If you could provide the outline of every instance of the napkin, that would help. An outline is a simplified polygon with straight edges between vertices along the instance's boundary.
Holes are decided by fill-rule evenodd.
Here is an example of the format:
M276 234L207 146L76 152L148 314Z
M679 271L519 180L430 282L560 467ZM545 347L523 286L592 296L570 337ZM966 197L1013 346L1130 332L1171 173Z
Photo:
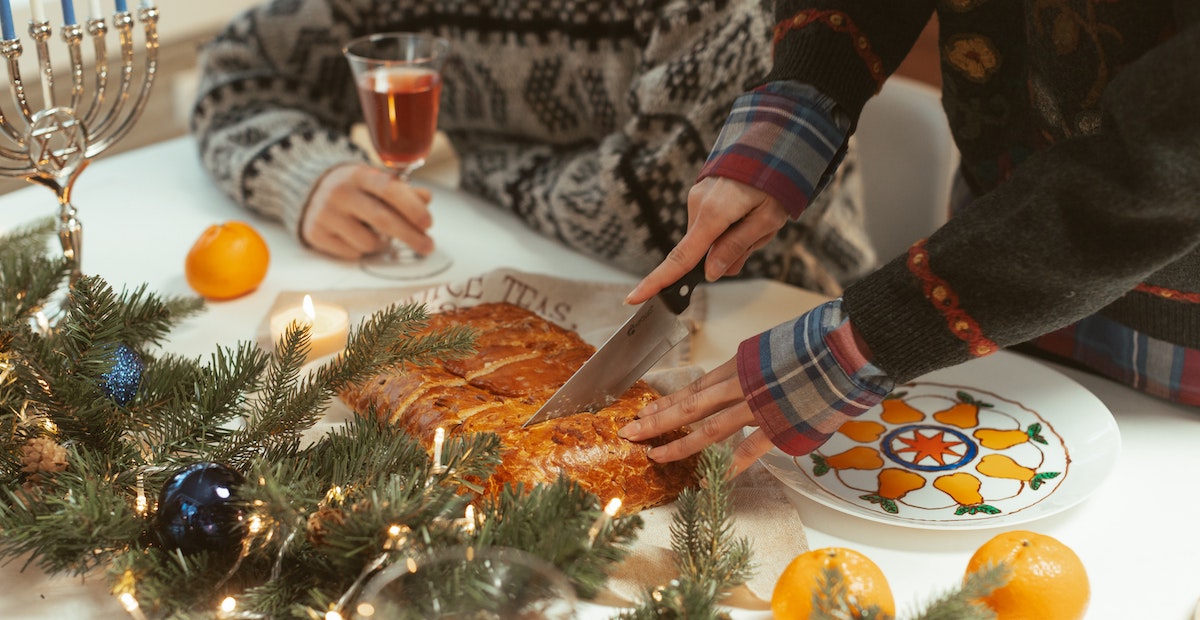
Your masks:
M635 310L622 302L631 284L572 280L508 269L498 269L465 280L424 287L281 292L256 332L259 345L268 349L273 346L268 317L280 310L298 305L306 292L322 303L337 303L349 312L352 327L376 311L394 303L424 303L431 313L491 302L510 302L578 333L586 341L598 348ZM786 494L784 485L758 463L735 479L731 497L734 535L750 541L755 567L753 578L727 602L732 608L767 609L773 586L788 563L797 555L809 549L803 524ZM670 527L675 511L673 504L642 511L645 527L625 561L616 567L605 590L595 602L624 608L640 602L642 594L677 577L670 542ZM646 380L662 393L675 392L704 373L692 360L692 335L678 344L646 374ZM707 306L704 286L693 292L690 306L681 316L693 336L702 326Z

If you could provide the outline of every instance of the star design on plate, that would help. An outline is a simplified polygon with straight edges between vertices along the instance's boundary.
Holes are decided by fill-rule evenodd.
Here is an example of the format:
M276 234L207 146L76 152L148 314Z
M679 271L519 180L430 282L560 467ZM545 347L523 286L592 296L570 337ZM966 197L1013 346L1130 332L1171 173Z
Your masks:
M896 454L904 453L911 453L911 463L918 464L927 459L932 459L940 465L946 465L946 455L953 456L955 461L961 458L962 454L953 448L964 445L962 441L947 440L944 433L936 430L931 431L930 435L923 435L920 430L914 430L911 437L900 436L895 439L909 447L895 449Z

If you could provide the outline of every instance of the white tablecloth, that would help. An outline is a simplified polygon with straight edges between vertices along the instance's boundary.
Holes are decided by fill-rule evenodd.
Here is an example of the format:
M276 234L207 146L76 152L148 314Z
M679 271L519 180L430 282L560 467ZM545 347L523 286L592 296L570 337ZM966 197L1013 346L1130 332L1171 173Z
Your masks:
M111 158L102 158L83 173L73 195L84 225L83 271L100 275L116 287L146 285L160 294L191 295L183 275L184 254L207 225L230 219L247 220L265 235L273 253L270 272L258 292L234 301L212 304L205 313L178 326L166 347L183 355L208 355L215 345L253 339L255 328L279 291L393 285L362 273L356 265L334 262L302 248L276 224L256 218L216 192L201 170L193 143L187 137ZM1114 414L1122 434L1123 448L1113 474L1090 499L1071 510L1018 527L1054 535L1077 551L1088 568L1093 591L1088 619L1189 619L1200 591L1200 537L1196 531L1200 502L1194 479L1200 468L1200 411L1161 402L1102 379L1062 368L1058 369L1094 392ZM794 494L812 548L837 545L855 548L878 562L893 585L900 617L958 581L973 550L998 531L931 531L903 528L852 517ZM454 280L503 267L585 280L634 283L634 277L577 254L531 232L512 217L474 199L443 190L435 196L433 237L456 261L438 280ZM742 339L792 317L822 300L811 293L767 281L721 282L709 288L708 320L694 344L698 363L710 368L730 358ZM0 570L0 618L119 618L125 615L118 603L106 594L101 580L44 576L15 562ZM43 188L33 187L0 197L0 229L56 212L53 195Z

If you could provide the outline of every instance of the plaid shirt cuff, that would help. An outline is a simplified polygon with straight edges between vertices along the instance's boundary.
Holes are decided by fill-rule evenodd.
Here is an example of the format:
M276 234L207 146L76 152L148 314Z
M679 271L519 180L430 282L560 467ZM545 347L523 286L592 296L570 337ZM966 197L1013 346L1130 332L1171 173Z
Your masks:
M780 81L767 84L738 97L699 177L720 176L741 182L764 191L780 202L794 220L800 215L812 199L829 181L844 155L850 124L849 119L836 111L834 102L811 87L796 82Z
M879 403L896 385L884 372L869 361L855 343L848 318L843 312L841 300L837 299L819 306L799 317L741 343L737 356L738 374L743 391L759 426L777 447L793 456L807 454L821 445L848 420L859 415Z

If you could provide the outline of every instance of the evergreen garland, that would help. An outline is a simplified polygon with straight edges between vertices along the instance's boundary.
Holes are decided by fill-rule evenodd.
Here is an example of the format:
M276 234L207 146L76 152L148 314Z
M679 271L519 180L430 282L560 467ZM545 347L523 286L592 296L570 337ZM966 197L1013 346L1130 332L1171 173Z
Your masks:
M211 618L229 597L237 603L225 618L325 618L328 611L344 614L368 578L390 564L458 545L511 548L528 552L560 568L583 599L599 593L611 569L627 555L643 523L637 515L605 519L597 498L567 479L531 488L509 487L497 497L480 499L473 514L466 511L470 495L499 463L499 439L490 433L451 439L444 445L444 467L435 467L417 439L371 416L355 418L308 444L302 434L317 423L340 388L401 364L422 364L471 352L472 333L460 327L418 337L428 318L422 306L388 306L352 330L344 353L311 373L302 372L310 337L304 328L292 328L269 353L250 343L218 347L205 359L186 359L158 348L176 323L204 308L193 298L160 298L143 288L118 293L96 276L68 283L70 263L44 254L55 223L49 218L0 237L0 437L0 473L5 491L0 506L0 562L20 559L47 572L85 575L102 569L114 594L136 602L141 612L161 619ZM733 455L727 448L709 448L700 458L700 486L682 491L670 532L680 578L646 592L636 608L618 613L621 619L730 617L719 605L729 590L746 582L753 572L749 541L733 537L728 470ZM245 478L232 501L240 513L235 550L186 553L165 544L155 518L158 492L176 471L199 462L224 464ZM989 612L971 602L1003 583L1003 566L976 575L931 603L917 620L990 618ZM818 587L819 618L881 617L877 609L860 610L847 598L838 572L830 571ZM144 365L131 400L123 404L104 388L119 346L132 349Z

